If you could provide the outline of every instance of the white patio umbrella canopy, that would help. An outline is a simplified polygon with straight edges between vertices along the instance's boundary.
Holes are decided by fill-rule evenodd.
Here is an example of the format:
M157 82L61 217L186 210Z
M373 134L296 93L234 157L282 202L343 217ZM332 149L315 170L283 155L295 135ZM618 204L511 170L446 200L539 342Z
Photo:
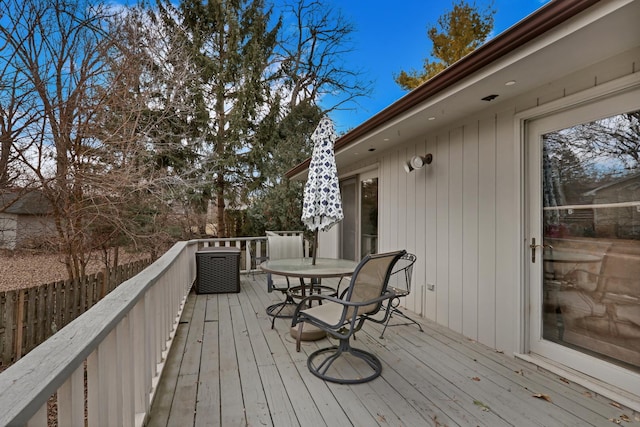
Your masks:
M327 117L323 117L311 137L314 146L307 179L304 190L303 207L301 220L309 230L315 231L315 238L313 250L313 261L315 265L318 230L325 231L344 218L341 199L340 190L334 151L334 144L336 137L333 122Z

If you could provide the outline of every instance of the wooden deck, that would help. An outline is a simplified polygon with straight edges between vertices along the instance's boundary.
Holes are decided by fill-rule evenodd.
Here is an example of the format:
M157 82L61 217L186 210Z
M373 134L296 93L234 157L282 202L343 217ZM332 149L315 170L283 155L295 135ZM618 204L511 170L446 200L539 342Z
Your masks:
M379 338L381 325L369 324L358 334L354 345L369 349L383 361L382 377L361 385L341 385L325 382L309 373L306 364L307 353L328 344L327 340L303 344L302 352L296 353L294 340L289 333L290 320L276 319L276 329L272 330L264 307L280 299L280 294L266 292L265 275L242 276L241 292L229 294L190 295L151 411L149 426L370 426L581 426L640 425L637 415L594 393L526 363L497 352L430 322L423 321L424 334L414 326L399 326L388 329L383 340Z

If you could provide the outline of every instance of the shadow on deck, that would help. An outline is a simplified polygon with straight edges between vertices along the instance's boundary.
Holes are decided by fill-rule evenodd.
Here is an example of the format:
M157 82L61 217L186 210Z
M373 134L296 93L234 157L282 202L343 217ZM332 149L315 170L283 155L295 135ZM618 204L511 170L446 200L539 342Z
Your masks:
M301 353L295 352L295 340L289 335L289 319L277 319L273 331L264 308L279 299L280 294L266 292L265 275L242 275L241 293L197 295L190 293L150 416L148 426L345 426L349 425L432 426L600 426L623 422L630 425L640 425L637 414L562 378L500 353L426 320L422 321L424 334L414 326L399 326L387 330L384 339L380 339L381 325L368 323L358 334L354 345L373 351L383 362L383 375L369 383L349 386L325 382L309 373L306 364L307 354L327 345L327 340L304 343Z

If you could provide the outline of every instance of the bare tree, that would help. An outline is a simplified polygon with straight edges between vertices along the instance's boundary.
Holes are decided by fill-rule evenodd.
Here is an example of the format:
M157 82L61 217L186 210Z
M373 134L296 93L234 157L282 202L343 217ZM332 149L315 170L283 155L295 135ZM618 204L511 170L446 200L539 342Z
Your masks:
M11 57L5 57L5 52L3 48L0 52L0 58L2 69L0 69L0 191L11 187L20 177L20 169L15 160L19 154L18 150L24 151L30 149L30 144L24 140L19 144L15 143L23 132L28 129L36 122L40 120L39 112L33 108L33 90L24 80L24 76L14 70L11 65Z
M570 129L567 133L567 139L573 148L585 161L598 160L605 158L617 159L628 170L637 170L640 164L640 111L634 111L578 125Z
M322 108L325 112L346 107L350 103L370 93L371 83L364 80L361 71L346 64L344 58L353 48L350 38L355 29L352 23L346 20L340 12L319 0L293 0L285 3L283 7L283 25L277 51L276 61L280 63L283 81L282 90L282 97L288 100L289 111L301 103L317 105L327 96L331 95L335 102Z
M278 229L299 229L302 225L300 218L301 214L302 186L283 178L286 171L306 158L311 154L312 146L310 136L323 115L335 110L353 108L360 97L369 96L372 84L365 80L361 71L346 63L344 58L353 48L350 37L355 30L353 25L345 19L339 11L318 0L289 0L282 7L282 28L274 57L274 65L279 70L271 84L275 94L270 105L270 112L263 121L258 137L259 141L253 154L260 185L253 192L253 205L249 212L254 232L262 233L265 226Z
M64 254L70 279L82 276L92 253L129 243L144 247L159 240L169 213L167 202L171 189L181 182L160 158L177 146L181 149L180 138L174 136L169 144L166 124L177 111L185 115L190 114L181 100L185 70L168 70L162 67L168 54L162 43L163 38L145 31L154 26L142 20L142 13L121 14L120 10L110 9L101 4L61 0L4 0L5 17L0 23L0 43L3 47L3 65L12 71L21 85L13 85L11 89L29 95L29 114L14 122L22 126L19 132L9 134L16 159L25 170L32 186L40 188L52 205L57 237L52 243ZM10 96L11 90L4 88L0 100Z
M26 132L13 140L19 148L22 164L29 168L30 176L36 180L53 206L59 247L65 252L69 277L76 277L82 274L87 261L82 223L84 183L84 170L90 166L88 153L93 146L85 136L95 101L95 89L103 77L101 56L105 50L103 46L102 22L106 17L105 12L86 3L73 3L62 0L49 1L33 0L22 1L4 0L3 4L4 16L0 26L4 58L11 58L10 67L17 77L13 80L25 83L24 92L35 94L32 112L35 116Z

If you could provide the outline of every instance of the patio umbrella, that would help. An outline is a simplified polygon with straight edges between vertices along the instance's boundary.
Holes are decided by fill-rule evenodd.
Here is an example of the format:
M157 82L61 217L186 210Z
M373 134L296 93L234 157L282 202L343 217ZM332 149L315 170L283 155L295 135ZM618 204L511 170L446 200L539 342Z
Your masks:
M311 137L314 146L307 179L304 190L302 221L309 230L314 231L313 254L312 262L315 266L316 259L318 230L325 231L344 218L342 206L339 183L333 145L336 139L333 122L327 117L323 117Z

